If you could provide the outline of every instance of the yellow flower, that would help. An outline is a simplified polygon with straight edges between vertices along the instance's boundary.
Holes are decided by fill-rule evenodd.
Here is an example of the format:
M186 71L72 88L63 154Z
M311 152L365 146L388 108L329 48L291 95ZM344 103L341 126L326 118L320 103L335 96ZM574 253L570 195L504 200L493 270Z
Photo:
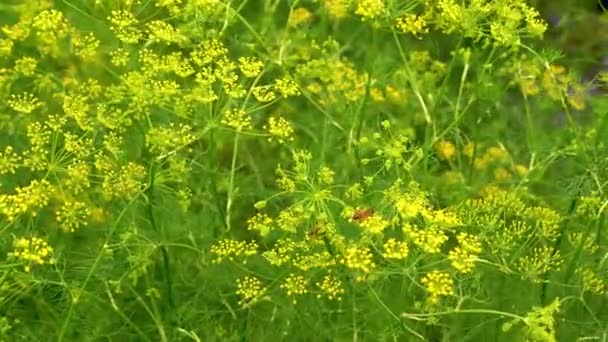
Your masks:
M252 128L252 119L250 115L245 111L241 109L233 109L227 113L221 122L226 125L234 129L238 132L242 132L246 129Z
M308 293L308 283L304 277L300 275L290 274L279 287L284 290L288 296L292 297L292 303L294 304L298 303L295 297L297 295L302 295Z
M13 240L13 251L8 254L9 256L25 263L24 268L25 272L29 272L32 265L37 265L48 264L52 265L56 262L52 255L53 252L53 248L49 246L47 242L38 237L31 237L29 238L20 238Z
M443 140L440 141L439 141L435 144L435 148L440 158L447 161L454 160L456 153L456 149L455 145L451 142Z
M214 263L218 263L224 260L224 259L233 260L237 257L245 257L256 254L258 246L255 241L248 242L229 239L224 239L214 243L211 247L211 253L215 256L212 262ZM246 260L242 262L246 264Z
M376 266L373 260L373 256L370 249L368 247L358 246L351 246L346 249L343 253L343 257L342 262L345 266L353 270L359 271L364 274L370 273ZM361 281L364 279L364 275L358 275L356 278L357 281Z
M286 77L280 79L276 79L274 87L284 98L286 97L298 95L300 94L300 91L298 85L292 80Z
M366 20L373 19L381 15L385 9L385 5L384 0L358 0L356 5L355 14L356 14L362 17L362 20Z
M42 104L37 97L30 93L25 92L20 94L11 94L7 102L8 106L17 112L25 114L29 114L42 105Z
M429 295L429 302L433 304L439 302L440 297L445 296L450 296L454 294L454 287L453 280L449 274L445 272L439 271L432 271L424 276L420 282L424 285Z
M348 12L349 6L349 0L324 0L323 3L326 10L331 18L338 20L345 18Z
M270 232L273 221L267 214L263 213L257 213L256 215L247 220L247 225L249 230L258 231L261 236L266 236Z
M323 277L322 281L316 283L316 284L322 292L322 294L318 294L317 297L320 298L324 295L331 300L335 299L339 301L343 300L342 299L342 295L346 292L342 286L342 281L337 278L336 276L332 275L327 275Z
M602 295L608 292L608 284L598 276L596 272L588 268L578 268L577 273L581 276L582 282L582 286L584 291L588 291L594 294L598 295Z
M465 233L458 233L457 239L460 245L455 248L448 253L448 258L451 262L452 266L460 273L471 273L474 267L474 264L477 260L481 250L481 243L478 237Z
M287 25L290 26L297 26L303 24L309 23L312 20L313 16L311 12L307 9L302 7L298 7L292 11L289 17Z
M250 276L245 276L244 278L237 280L237 289L236 294L240 296L241 298L238 303L238 304L243 306L254 302L262 296L265 291L262 286L262 282L258 278Z
M410 33L416 35L422 33L428 33L427 23L424 17L418 15L412 14L407 14L398 18L395 25L398 30L405 33Z
M292 141L293 139L294 130L292 125L289 121L284 118L280 116L273 116L268 119L268 123L262 127L270 133L269 142L275 139L281 144L287 141Z
M388 259L394 259L398 260L405 259L409 253L409 249L407 243L402 241L398 241L394 238L390 238L384 243L383 248L383 256Z
M56 219L59 224L61 229L66 232L73 232L81 227L87 225L87 219L89 215L89 210L85 203L77 201L66 201L56 212Z
M239 63L239 68L244 76L252 78L258 76L261 72L264 67L263 62L253 57L241 57L238 59Z

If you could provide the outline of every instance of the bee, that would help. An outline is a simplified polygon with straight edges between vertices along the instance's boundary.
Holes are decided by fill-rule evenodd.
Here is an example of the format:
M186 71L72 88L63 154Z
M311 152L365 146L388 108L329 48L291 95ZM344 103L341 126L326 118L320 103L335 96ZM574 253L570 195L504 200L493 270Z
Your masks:
M375 212L373 208L365 208L367 209L361 208L357 208L351 217L352 220L360 222L365 220L372 216Z

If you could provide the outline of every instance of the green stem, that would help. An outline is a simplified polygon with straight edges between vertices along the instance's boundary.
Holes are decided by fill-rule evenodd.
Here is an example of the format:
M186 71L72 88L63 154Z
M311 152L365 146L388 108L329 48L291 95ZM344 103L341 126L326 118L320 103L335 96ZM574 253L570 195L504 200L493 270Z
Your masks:
M78 294L83 292L88 284L100 263L102 258L106 251L106 246L110 241L120 222L133 202L139 198L140 193L127 204L119 214L107 235L104 244L98 253L86 277L80 287L70 293L71 298L71 302L57 339L58 342L62 342L63 341L76 306L79 302L79 298Z
M585 243L592 231L592 227L588 227L582 236L579 242L573 257L571 258L569 263L567 267L566 266L565 277L563 283L567 285L574 273L576 266L580 264L578 261L582 254L584 247ZM604 218L603 214L598 220L597 218L596 225L599 227L603 225Z
M238 148L239 138L240 136L238 131L235 136L232 155L230 175L229 182L229 186L227 196L226 210L225 219L226 230L230 232L231 226L231 210L233 202L234 182L236 171L236 164L238 152Z
M425 101L421 94L417 83L414 78L406 56L395 30L392 30L393 36L400 55L403 62L403 65L406 71L409 82L413 92L420 104L426 121L427 125L432 127L434 137L436 134L435 129L435 125Z
M438 312L423 314L418 314L402 313L401 317L409 319L418 320L423 320L427 318L438 316L443 316L455 314L489 314L507 317L519 320L524 320L525 318L521 316L507 312L498 311L494 310L478 309L461 309L457 310Z
M552 255L554 256L558 251L562 243L565 232L567 225L567 221L562 228L561 226L561 231L554 244L553 249ZM576 207L578 197L579 198L582 186L582 180L578 186L578 190L571 202L568 211L568 217L571 217ZM541 304L546 305L545 301L547 296L548 281L544 281L541 288ZM545 280L549 279L550 274L547 274ZM563 283L567 285L567 281ZM587 239L585 238L581 243ZM568 280L568 276L566 280Z
M148 198L147 205L147 214L152 228L156 233L160 233L163 241L165 240L164 230L157 225L154 213L154 209L155 191L154 191L156 172L156 164L152 164L150 172L150 184L146 192ZM172 282L170 262L169 252L163 242L159 247L161 252L163 263L163 277L165 281L165 287L166 297L168 301L168 305L172 310L175 306L172 291Z
M379 297L373 288L371 286L369 287L370 291L375 298L383 309L393 318L398 321L405 330L424 341L425 339L424 337L414 330L408 326L393 312L388 307Z

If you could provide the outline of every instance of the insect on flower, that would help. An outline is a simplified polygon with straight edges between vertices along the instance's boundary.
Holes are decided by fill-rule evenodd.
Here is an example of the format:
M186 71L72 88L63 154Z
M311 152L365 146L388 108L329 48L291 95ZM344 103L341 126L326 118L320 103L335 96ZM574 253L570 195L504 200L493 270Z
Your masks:
M357 208L351 217L352 220L357 221L363 221L367 219L372 216L375 212L373 208Z

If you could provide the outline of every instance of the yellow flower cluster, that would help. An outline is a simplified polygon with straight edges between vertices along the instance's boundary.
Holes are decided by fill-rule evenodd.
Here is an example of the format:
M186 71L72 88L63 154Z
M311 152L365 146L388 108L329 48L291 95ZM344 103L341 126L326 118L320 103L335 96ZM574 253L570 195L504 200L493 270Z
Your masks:
M383 244L383 256L388 259L392 259L399 260L405 259L409 253L409 249L407 243L402 241L399 241L394 238L390 238Z
M28 167L33 171L39 171L46 170L48 167L49 144L51 140L51 132L39 122L37 121L30 123L27 127L27 137L30 145L28 150L23 153L23 162L24 166Z
M276 99L276 93L272 91L272 87L270 86L256 86L251 89L251 91L256 100L261 103L265 103L270 102Z
M376 152L376 156L384 159L384 166L386 170L390 170L394 166L399 166L408 167L408 163L405 157L407 152L410 152L410 146L409 139L407 136L400 134L397 136L391 137L386 141L379 133L373 136L378 146Z
M337 263L335 258L327 251L313 252L306 248L302 248L300 252L297 257L292 260L292 264L296 267L303 271L307 271L314 268L325 269L335 266Z
M21 160L21 158L18 154L14 152L14 148L8 144L3 152L0 151L0 175L5 174L14 174Z
M287 25L293 27L311 22L313 18L313 16L311 12L307 9L303 7L298 7L293 10L290 14L288 20Z
M244 76L251 78L256 77L261 73L264 67L263 62L258 59L254 57L239 57L238 61L239 63L239 68Z
M350 246L343 251L342 255L342 264L351 269L364 273L356 276L357 281L362 281L365 279L365 275L370 273L376 266L373 260L373 256L370 249L368 247L360 246Z
M262 255L269 264L276 266L290 265L303 271L307 271L314 268L329 268L337 264L335 257L326 250L314 250L315 244L312 244L308 241L295 241L289 238L281 238L274 244L273 248L262 253Z
M330 17L336 20L342 19L346 17L348 13L350 0L323 0L323 4L325 9Z
M456 149L455 145L451 142L443 140L441 140L436 143L434 147L438 154L440 158L447 161L451 161L455 159L456 153Z
M403 227L403 232L414 244L425 252L431 254L436 254L440 253L442 245L449 239L443 230L435 226L432 226L424 228L418 228L411 224L405 224Z
M279 165L275 171L276 175L278 176L276 180L276 182L279 188L284 191L289 192L294 192L296 189L296 184L295 182L290 176L286 170L282 169L280 165Z
M246 111L242 109L233 109L227 112L221 122L226 125L232 128L238 132L242 132L246 129L252 129L252 119L250 115Z
M123 67L127 65L129 61L130 56L129 51L123 48L118 48L110 52L110 56L111 58L110 60L113 65L117 67Z
M559 237L560 233L560 225L562 221L562 217L556 211L549 208L536 206L527 208L523 215L524 216L536 222L536 232L541 236L551 241L555 241Z
M274 88L284 98L292 96L299 95L300 93L299 87L295 81L286 77L275 80Z
M23 57L15 61L14 71L19 74L20 74L24 76L32 76L34 73L37 66L38 62L35 58L29 57Z
M335 173L333 170L326 166L323 166L318 170L317 175L317 179L320 184L330 185L334 183L334 179Z
M428 203L425 197L414 195L408 194L403 198L398 198L394 204L399 213L402 218L406 219L415 218L423 212L427 210Z
M580 217L590 218L594 218L600 214L602 206L602 197L596 192L591 192L590 194L583 196L579 197L577 201L577 205L575 211L576 215Z
M143 37L143 32L137 28L138 21L132 13L126 10L116 10L112 11L111 15L108 19L111 25L111 29L114 33L117 38L122 42L128 44L135 44L139 42Z
M582 232L572 232L567 235L569 241L571 245L576 247L581 246L585 252L589 254L593 254L597 252L600 247L597 243L596 238L593 234L588 234L585 240L582 241L586 234Z
M454 293L454 286L452 277L448 273L440 271L432 271L424 276L421 280L421 282L425 287L429 295L428 299L431 304L435 304L439 302L441 296L452 296Z
M594 294L598 295L602 295L608 292L608 282L607 282L599 277L598 274L589 268L578 268L577 273L581 276L582 282L582 286L584 291L588 291Z
M462 225L462 221L455 212L446 209L432 210L429 208L428 210L424 210L420 213L425 219L428 224L443 229L453 228Z
M337 58L334 56L323 56L319 58L313 58L298 66L297 71L298 79L303 79L303 88L320 98L319 103L325 106L329 106L340 103L344 101L351 103L362 99L366 94L366 88L369 78L367 73L358 71L353 63L343 58Z
M519 86L522 93L526 96L535 96L541 94L557 101L564 99L576 110L584 110L587 106L587 102L586 87L571 76L566 67L557 64L541 63L538 61L532 61L522 55L520 58L506 65L503 69L502 73L509 75L516 75L515 81Z
M32 22L32 26L35 30L36 39L43 45L43 51L50 53L51 52L55 53L56 52L53 47L59 39L65 37L70 33L71 29L69 24L65 17L61 12L54 9L44 10L35 16Z
M179 31L170 24L164 21L158 20L154 20L147 23L147 27L150 41L155 42L174 43L178 44L185 41L186 39Z
M19 94L11 94L7 102L8 106L17 112L24 114L30 114L35 110L42 105L42 104L36 96L31 93L26 92Z
M563 262L559 251L547 246L543 246L534 248L531 253L518 259L515 265L516 270L519 271L524 279L529 279L535 282L539 282L543 280L544 274L551 270L558 269Z
M272 116L268 119L268 123L263 127L270 135L268 139L269 143L275 140L282 144L287 141L293 141L293 137L294 131L292 124L287 120L281 116Z
M47 242L38 237L32 237L28 238L18 238L13 241L13 251L9 253L9 256L25 263L24 268L25 272L30 272L32 265L54 264L55 260L52 255L53 251L53 248L49 246Z
M500 145L490 146L484 150L479 146L472 142L470 142L463 146L461 150L463 155L469 158L472 162L475 169L480 170L486 170L492 172L494 177L498 182L509 180L515 175L521 177L525 177L528 173L528 168L521 164L516 163L511 155L505 147Z
M556 297L554 301L545 307L533 307L533 311L529 312L523 320L525 324L526 339L529 341L536 341L557 342L554 316L556 312L559 312L560 306L560 299Z
M15 194L0 194L0 210L6 217L7 221L11 222L18 216L24 214L29 213L33 216L37 216L38 212L37 211L47 205L54 188L47 180L33 180L28 186L18 187Z
M372 215L359 221L359 224L365 234L373 235L377 235L382 234L387 227L391 224L379 214L376 213Z
M231 260L240 257L246 257L257 254L258 244L254 241L247 242L243 241L239 241L231 239L224 239L214 243L211 247L210 251L214 256L213 263L219 263L226 259ZM243 260L243 263L246 263L246 260Z
M250 276L244 276L246 277L237 280L237 287L236 294L239 295L241 299L239 300L238 304L244 306L250 304L258 299L262 296L265 291L262 286L262 282L258 278Z
M91 167L87 163L83 162L75 162L77 163L70 164L67 168L67 178L65 181L66 186L71 189L74 194L80 193L89 188L91 184L90 185L89 176Z
M116 198L131 199L142 191L145 187L144 180L147 174L146 170L144 167L133 162L129 162L127 165L122 166L118 172L111 170L105 175L102 184L102 194L108 199Z
M261 236L266 236L270 232L272 227L273 221L271 217L264 213L257 213L256 215L248 219L247 224L248 229L254 231L258 231Z
M440 0L430 3L425 9L425 14L438 30L449 35L455 31L461 32L467 37L477 40L484 40L498 45L509 46L517 45L520 41L521 37L525 35L542 36L548 25L540 18L540 14L533 8L520 1L497 3L489 1L474 1L463 3L453 0ZM488 25L489 31L481 28Z
M87 220L89 216L89 210L86 204L82 202L78 201L65 201L61 207L55 213L57 222L58 222L61 229L66 232L73 232L83 226L87 226Z
M293 260L293 254L301 248L300 244L288 238L284 238L277 241L275 245L272 250L267 251L263 253L263 257L271 264L276 266L280 266L288 263Z
M342 285L342 281L333 275L325 275L321 281L316 284L323 293L316 296L320 299L324 294L328 299L332 300L337 299L335 300L342 301L342 296L345 292L345 291Z
M385 0L357 0L355 14L359 15L364 20L371 20L376 18L382 15L385 10Z
M99 40L95 37L93 33L83 34L77 32L72 32L72 42L74 49L75 56L76 55L84 60L92 60L96 57L98 49L101 44Z
M171 123L166 127L154 127L149 130L146 135L146 144L151 153L163 155L176 151L187 146L196 140L192 132L192 127L184 124L175 125L175 123Z
M211 63L215 60L222 60L227 56L228 52L227 48L225 47L223 43L216 39L211 39L203 42L192 52L190 58L196 65L203 66Z
M479 237L462 232L457 235L457 238L459 245L448 253L448 258L451 262L452 265L458 272L467 274L472 272L476 260L481 252L481 243Z
M398 18L397 19L395 25L396 29L404 33L410 33L416 35L429 32L428 23L424 16L417 15L413 14L407 14Z
M292 303L295 304L297 303L296 296L301 295L308 293L308 282L304 277L300 275L290 274L279 287L284 290L288 296L292 297Z

